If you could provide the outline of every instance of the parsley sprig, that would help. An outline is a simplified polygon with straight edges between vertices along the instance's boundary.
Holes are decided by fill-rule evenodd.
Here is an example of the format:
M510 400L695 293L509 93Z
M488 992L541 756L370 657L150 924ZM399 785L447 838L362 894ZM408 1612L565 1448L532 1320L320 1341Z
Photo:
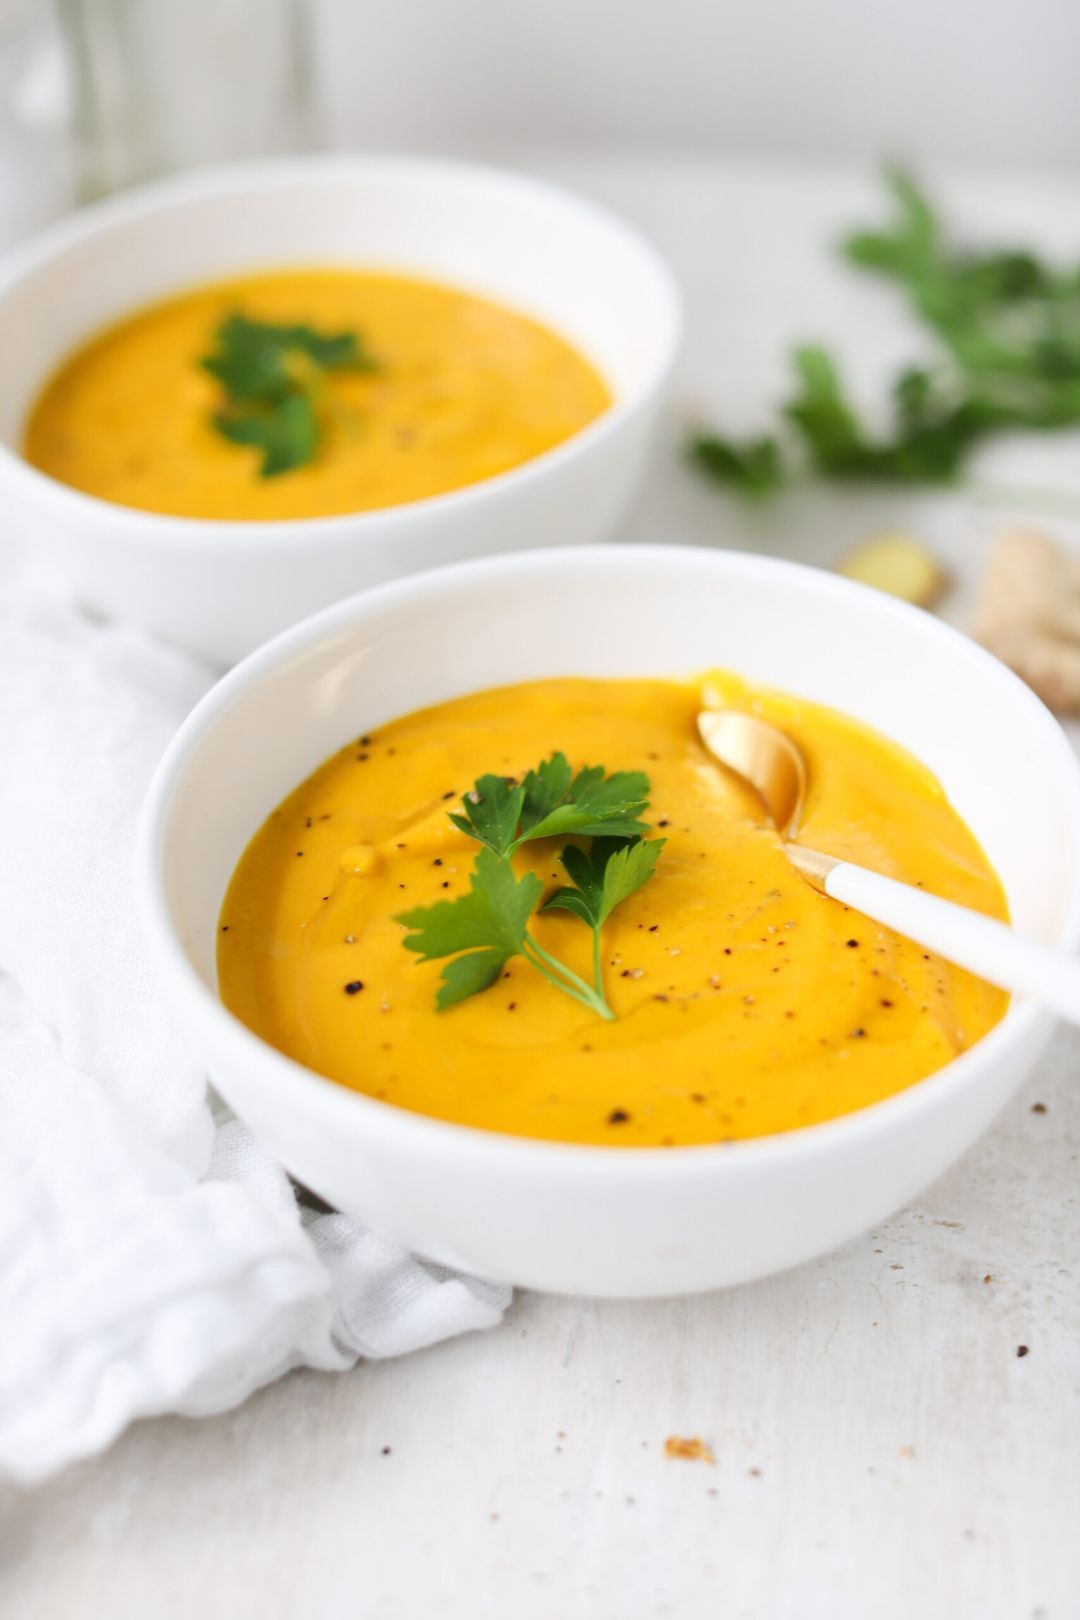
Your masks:
M841 245L851 264L894 281L942 350L936 363L906 367L892 383L890 431L876 436L861 423L830 354L816 345L794 350L796 389L781 411L787 430L743 441L708 432L693 435L687 448L697 467L749 499L765 497L788 485L804 468L826 479L904 483L947 482L959 476L973 447L988 437L1006 429L1048 430L1080 422L1080 268L1050 268L1026 250L1007 248L978 253L955 245L935 209L908 172L893 168L887 176L895 212L884 228L854 232Z
M462 812L448 813L454 826L482 845L471 874L469 891L456 899L410 910L396 917L408 930L402 943L423 962L452 957L443 968L435 1005L441 1011L494 985L510 958L520 955L553 986L607 1020L615 1017L605 995L601 959L601 931L614 909L650 879L664 844L662 839L644 840L650 826L640 818L648 807L649 777L639 772L605 773L603 767L586 767L575 773L560 751L518 780L485 774L464 797ZM543 885L534 872L516 876L511 860L525 842L564 835L592 839L588 851L568 844L559 857L572 883L551 895L541 911L565 910L584 920L593 932L593 981L592 985L541 946L527 927L543 896Z
M199 362L222 386L226 403L212 415L216 431L232 442L262 450L261 478L272 478L314 460L321 440L326 375L335 372L374 372L378 367L355 332L323 333L306 324L287 325L262 322L234 312L217 329L215 350Z

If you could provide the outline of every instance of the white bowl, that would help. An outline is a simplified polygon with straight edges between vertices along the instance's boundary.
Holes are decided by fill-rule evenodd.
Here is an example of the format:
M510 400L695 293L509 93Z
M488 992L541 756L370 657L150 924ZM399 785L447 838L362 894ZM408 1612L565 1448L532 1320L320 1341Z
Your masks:
M495 684L556 675L694 674L717 664L837 707L883 730L934 769L1003 879L1016 925L1036 938L1074 948L1080 941L1080 768L1058 725L1030 691L988 654L929 615L826 573L753 556L686 549L637 547L536 553L450 568L370 592L294 628L235 669L194 711L168 752L149 795L141 839L140 890L147 936L169 997L220 1091L297 1177L336 1206L431 1258L495 1279L566 1293L643 1297L699 1290L762 1276L827 1250L874 1224L920 1191L974 1141L1031 1070L1053 1024L1046 1012L1020 1000L981 1042L933 1076L861 1112L783 1135L726 1145L653 1150L571 1146L513 1138L428 1119L342 1088L294 1063L249 1032L216 997L215 928L227 883L250 836L287 792L349 738L414 708Z
M78 214L24 247L0 268L0 499L17 537L71 581L87 605L137 622L211 658L231 661L298 618L367 586L444 563L508 550L606 540L634 490L674 359L680 330L679 298L672 279L652 248L632 230L591 202L532 179L458 163L402 157L322 156L196 174L130 192ZM389 509L330 518L272 523L203 521L144 513L77 492L31 467L17 452L28 409L47 376L84 339L138 307L206 281L268 266L349 262L414 272L491 297L550 324L593 361L612 389L614 404L567 442L521 467L459 491Z

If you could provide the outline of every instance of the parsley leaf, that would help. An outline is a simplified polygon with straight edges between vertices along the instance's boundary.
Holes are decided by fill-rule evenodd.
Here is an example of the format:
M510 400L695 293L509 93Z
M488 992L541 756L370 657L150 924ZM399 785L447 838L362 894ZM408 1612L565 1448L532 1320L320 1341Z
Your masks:
M691 459L707 474L734 487L742 496L751 499L767 496L781 487L786 478L780 445L775 436L764 436L741 443L710 432L695 435L691 439L688 448Z
M233 443L254 446L263 451L261 477L270 478L314 459L318 441L318 427L313 406L305 395L296 395L281 400L272 410L231 415L224 412L216 413L213 420L218 432Z
M891 440L874 440L867 435L845 397L836 368L826 351L810 346L796 351L796 365L802 388L785 410L786 417L799 429L812 464L822 475L836 479L888 480L900 482L949 480L957 471L971 441L984 430L984 419L970 402L964 404L941 392L928 372L912 369L901 374L894 387L896 429Z
M885 172L886 183L896 206L896 223L891 231L863 231L852 233L843 244L843 252L852 262L869 269L921 284L929 291L939 277L943 259L943 235L937 215L910 175L899 166L887 166Z
M254 320L238 312L227 316L216 331L216 350L199 363L221 382L232 400L280 398L291 392L295 380L290 370L290 363L301 357L323 371L373 372L378 369L373 356L365 350L356 332L322 333L307 324L277 324Z
M215 351L201 359L200 365L222 385L225 404L213 413L212 421L218 432L230 442L262 449L261 478L273 477L314 460L320 441L319 411L326 374L340 371L369 372L378 368L355 332L321 333L307 324L286 325L256 321L237 312L227 317L217 329Z
M472 790L464 796L462 813L449 813L449 819L460 831L484 844L502 858L508 856L512 851L525 797L525 787L513 784L512 779L486 774L476 781Z
M564 803L570 789L573 773L568 760L562 752L556 752L534 769L528 772L523 781L523 813L527 827L533 828L558 805Z
M559 857L574 886L558 890L542 908L544 912L561 909L573 912L598 932L614 909L649 880L666 841L662 839L649 840L612 838L595 838L588 853L570 844Z
M471 952L444 967L436 1004L440 1011L492 985L509 959L523 951L528 921L543 891L540 879L533 872L517 879L510 865L489 848L478 854L468 893L452 901L444 901L400 914L396 919L409 930L403 941L406 948L417 953L421 963L467 950Z

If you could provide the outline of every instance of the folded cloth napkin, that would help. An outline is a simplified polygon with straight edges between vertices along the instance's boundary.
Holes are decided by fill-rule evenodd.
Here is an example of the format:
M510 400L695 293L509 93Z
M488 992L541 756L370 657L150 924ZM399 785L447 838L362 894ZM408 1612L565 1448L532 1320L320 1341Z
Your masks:
M24 576L0 579L0 1475L31 1484L108 1445L134 1417L155 1413L204 1414L224 1409L294 1367L347 1369L361 1357L388 1357L500 1320L509 1290L445 1271L411 1256L340 1215L302 1211L284 1171L240 1123L214 1104L203 1075L163 1010L139 941L133 906L132 850L139 809L152 770L179 721L212 681L212 672L130 629L96 623Z

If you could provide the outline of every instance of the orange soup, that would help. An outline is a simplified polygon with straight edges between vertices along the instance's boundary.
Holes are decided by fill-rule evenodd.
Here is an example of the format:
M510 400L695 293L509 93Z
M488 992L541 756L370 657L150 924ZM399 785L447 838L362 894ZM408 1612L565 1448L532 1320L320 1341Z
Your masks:
M930 772L887 740L840 714L715 673L698 681L564 679L486 691L397 719L350 743L295 790L255 835L237 869L222 910L218 958L221 997L243 1022L283 1052L337 1082L406 1109L498 1132L612 1146L717 1142L781 1132L859 1109L928 1076L982 1037L1005 1014L1006 995L811 889L793 870L755 800L704 753L694 722L703 701L752 709L789 731L807 756L810 786L801 835L809 845L865 864L1002 919L1007 915L1002 885ZM647 838L665 840L650 876L614 908L597 935L573 911L540 909L569 880L564 851L590 844L584 837L540 837L522 843L509 861L515 884L535 873L537 904L527 926L537 951L509 955L485 988L437 1011L441 965L405 948L411 914L468 895L484 850L450 816L481 812L474 783L489 772L512 784L558 750L575 772L587 765L647 775ZM575 999L538 971L546 958L565 965L580 983L598 981L610 1017Z

